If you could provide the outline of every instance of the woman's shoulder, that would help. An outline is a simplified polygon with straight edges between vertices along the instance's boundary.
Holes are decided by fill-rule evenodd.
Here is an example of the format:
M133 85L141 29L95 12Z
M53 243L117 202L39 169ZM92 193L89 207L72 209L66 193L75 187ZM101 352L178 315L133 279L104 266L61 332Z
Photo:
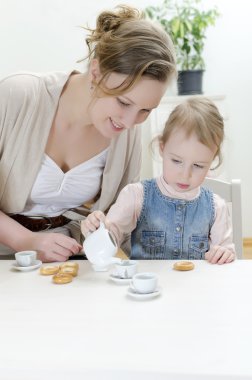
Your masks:
M9 75L2 78L1 78L0 82L0 86L3 87L10 88L8 87L12 86L12 88L19 88L21 84L22 85L36 83L38 82L41 76L41 74L28 72L16 72L18 73L13 73Z
M17 72L19 73L14 73L5 77L0 80L0 89L1 107L12 107L15 113L15 109L19 110L21 106L25 103L33 106L37 100L38 96L45 97L51 97L58 96L69 77L70 73L62 72L36 73L34 72Z
M39 85L39 76L35 74L31 73L15 73L5 77L0 80L0 96L3 101L8 104L14 104L14 103L18 104L26 99L32 98L38 89Z
M35 92L43 82L46 87L54 86L58 83L64 85L68 78L71 72L50 72L46 73L24 72L18 72L9 75L1 79L0 80L0 88L1 94L7 93L8 94L24 94L29 95L30 92L33 96Z

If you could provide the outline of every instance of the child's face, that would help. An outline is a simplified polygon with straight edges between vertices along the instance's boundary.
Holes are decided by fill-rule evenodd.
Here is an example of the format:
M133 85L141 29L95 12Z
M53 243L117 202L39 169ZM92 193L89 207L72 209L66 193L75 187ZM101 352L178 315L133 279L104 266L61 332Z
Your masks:
M109 139L116 137L126 129L129 129L140 123L144 122L149 115L152 109L157 107L167 87L167 83L162 82L148 78L142 78L135 86L126 93L116 96L102 96L97 98L90 109L90 116L91 122L100 133L105 137ZM125 80L126 76L116 73L112 73L107 80L106 84L108 88L115 88L121 84Z
M164 146L160 145L160 152L163 158L163 175L166 182L175 190L181 192L185 192L193 189L201 185L205 178L216 153L216 148L211 149L199 142L197 137L194 133L187 137L183 129L179 127L173 131L169 139Z

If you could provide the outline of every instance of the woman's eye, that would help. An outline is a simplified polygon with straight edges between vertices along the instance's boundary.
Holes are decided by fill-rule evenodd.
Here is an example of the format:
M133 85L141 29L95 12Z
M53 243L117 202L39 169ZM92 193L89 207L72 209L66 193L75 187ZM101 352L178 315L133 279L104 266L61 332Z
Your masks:
M199 169L203 169L205 167L203 166L198 164L194 164L194 168L195 167Z
M130 104L123 101L119 98L117 98L118 103L122 106L126 107L130 105Z

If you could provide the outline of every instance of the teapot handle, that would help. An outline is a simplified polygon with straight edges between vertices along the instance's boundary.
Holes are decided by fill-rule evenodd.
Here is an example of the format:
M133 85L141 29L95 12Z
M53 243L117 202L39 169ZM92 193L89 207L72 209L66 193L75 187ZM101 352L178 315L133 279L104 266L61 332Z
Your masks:
M100 221L100 225L99 228L103 229L107 229L106 228L104 223Z
M100 222L100 225L98 229L101 228L101 229L105 229L106 228L103 222ZM90 231L86 234L86 238L94 232Z

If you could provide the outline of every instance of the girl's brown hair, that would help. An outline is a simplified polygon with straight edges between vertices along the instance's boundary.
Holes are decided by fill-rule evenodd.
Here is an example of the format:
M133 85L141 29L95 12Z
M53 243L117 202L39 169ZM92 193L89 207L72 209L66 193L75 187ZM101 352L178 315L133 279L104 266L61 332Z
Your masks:
M164 82L177 75L174 48L173 44L170 38L162 28L150 21L145 19L142 13L137 9L127 6L120 6L116 7L115 11L104 11L98 16L95 29L89 29L89 34L86 41L89 51L88 59L96 58L98 59L102 77L97 85L108 95L118 95L128 90L136 84L143 75L159 81ZM104 81L111 72L128 75L126 79L118 88L110 89L106 88Z
M160 143L165 144L174 130L178 128L182 128L186 131L186 136L190 136L194 132L200 142L211 149L216 148L217 150L215 156L219 161L215 168L219 167L222 162L221 147L224 137L224 124L223 119L214 103L210 99L203 97L190 98L177 106L171 113L167 121L166 121L164 129L162 133L158 138Z

